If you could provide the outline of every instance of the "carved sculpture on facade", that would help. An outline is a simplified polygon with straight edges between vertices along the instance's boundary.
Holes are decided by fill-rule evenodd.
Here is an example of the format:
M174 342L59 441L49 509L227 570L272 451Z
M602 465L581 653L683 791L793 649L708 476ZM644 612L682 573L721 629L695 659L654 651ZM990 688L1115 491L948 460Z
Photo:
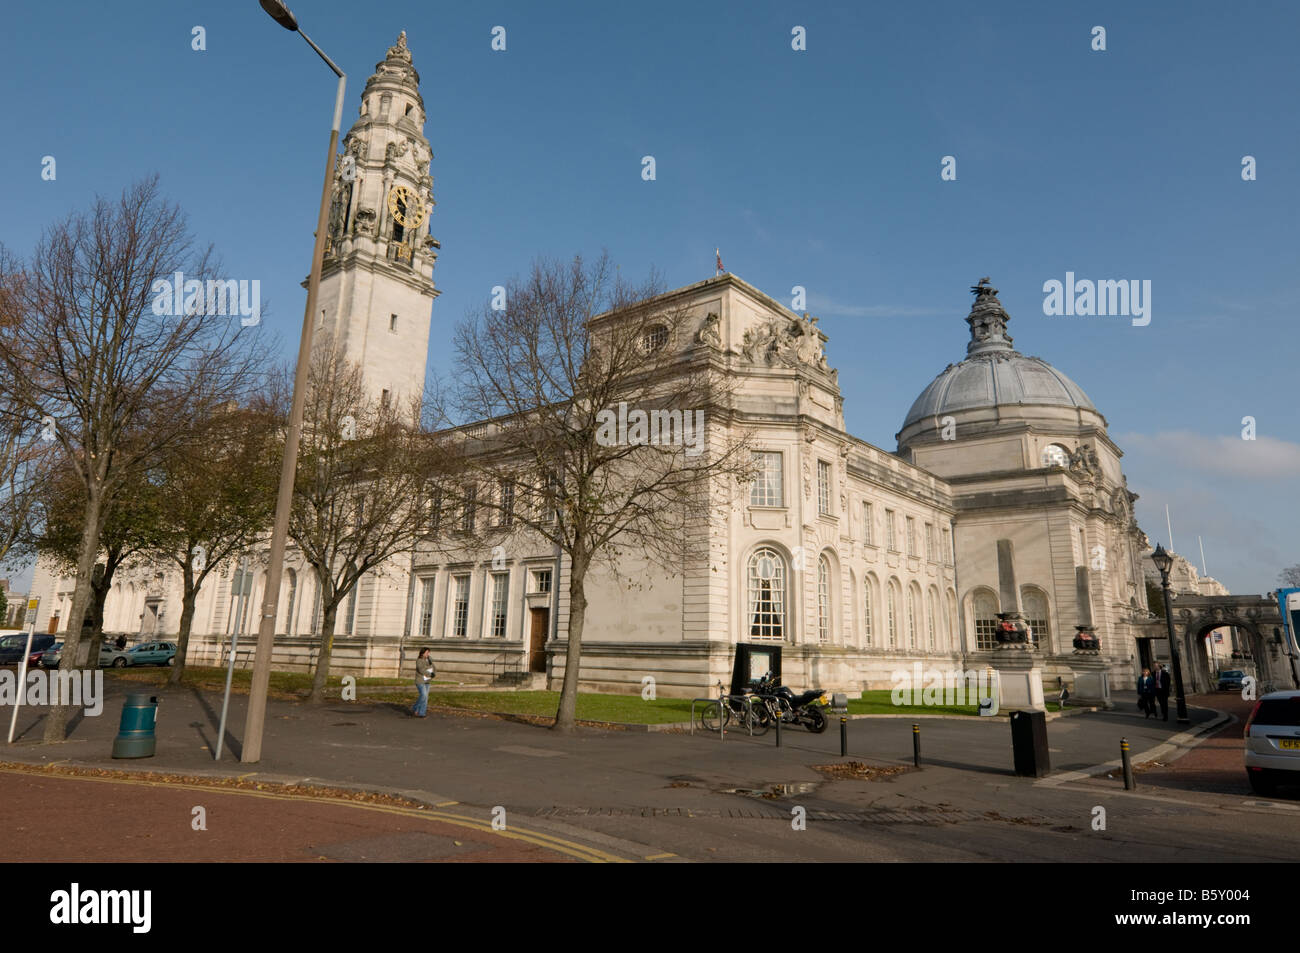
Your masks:
M722 344L720 333L720 318L718 314L710 312L706 316L696 335L696 342L717 349L721 348Z
M747 330L744 335L740 351L750 363L779 364L791 367L805 364L830 372L823 349L823 334L817 327L818 318L805 314L803 318L786 318L775 316Z
M1077 477L1087 479L1096 479L1102 475L1101 467L1097 454L1090 444L1083 444L1070 455L1069 470Z

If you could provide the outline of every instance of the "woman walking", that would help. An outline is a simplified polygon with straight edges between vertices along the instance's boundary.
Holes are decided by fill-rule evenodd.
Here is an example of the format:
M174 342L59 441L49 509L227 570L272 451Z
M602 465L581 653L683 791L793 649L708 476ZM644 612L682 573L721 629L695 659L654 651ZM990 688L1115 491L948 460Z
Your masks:
M1145 719L1154 715L1155 705L1156 682L1148 668L1142 668L1142 676L1138 679L1137 690L1139 697L1139 707L1144 713Z
M436 673L435 667L429 655L430 649L424 646L419 652L416 662L416 685L418 692L418 697L411 711L412 716L423 718L427 716L427 710L430 682Z

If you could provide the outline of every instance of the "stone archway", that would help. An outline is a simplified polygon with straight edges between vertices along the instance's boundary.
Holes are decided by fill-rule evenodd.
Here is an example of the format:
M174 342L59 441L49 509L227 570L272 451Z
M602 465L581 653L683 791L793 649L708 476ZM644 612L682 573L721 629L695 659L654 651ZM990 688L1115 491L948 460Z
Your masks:
M1193 596L1179 594L1175 600L1176 633L1182 658L1185 689L1188 693L1212 691L1217 687L1205 647L1204 636L1213 629L1225 626L1235 626L1249 648L1261 692L1297 687L1289 665L1281 652L1282 647L1272 634L1282 621L1277 604L1262 596Z

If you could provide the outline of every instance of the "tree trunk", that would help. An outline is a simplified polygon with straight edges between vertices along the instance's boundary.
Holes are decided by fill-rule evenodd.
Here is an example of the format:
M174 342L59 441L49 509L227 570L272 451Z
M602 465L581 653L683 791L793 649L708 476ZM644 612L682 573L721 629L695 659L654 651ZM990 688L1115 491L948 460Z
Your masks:
M86 664L86 668L92 671L97 670L103 633L104 608L111 584L112 575L108 564L103 567L104 571L100 572L101 566L97 565L92 574L92 606L90 612L91 623Z
M76 581L59 668L60 672L70 672L85 665L85 657L82 648L84 621L92 595L91 584L99 548L99 542L106 514L100 493L93 490L89 495L77 568ZM67 723L72 713L72 706L49 706L43 737L43 744L65 741Z
M571 571L569 585L569 614L565 673L555 721L552 728L561 732L572 732L576 726L576 700L580 670L582 633L584 629L587 604L585 593L585 576L590 560L581 548L575 546L575 552L571 559Z
M308 702L320 702L324 700L325 689L329 672L338 600L331 600L325 607L323 614L320 650L314 675L312 688L308 698Z
M184 590L177 642L175 661L168 680L169 684L179 684L184 673L187 650L198 591L198 587L195 583L191 562L187 561L182 565Z

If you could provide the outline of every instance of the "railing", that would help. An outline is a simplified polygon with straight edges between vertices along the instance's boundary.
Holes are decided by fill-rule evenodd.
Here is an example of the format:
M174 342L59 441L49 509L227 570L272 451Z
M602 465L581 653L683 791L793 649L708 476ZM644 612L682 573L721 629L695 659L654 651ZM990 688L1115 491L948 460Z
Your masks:
M515 653L503 652L494 658L491 664L492 678L493 682L512 676L519 676L521 672L521 657Z

